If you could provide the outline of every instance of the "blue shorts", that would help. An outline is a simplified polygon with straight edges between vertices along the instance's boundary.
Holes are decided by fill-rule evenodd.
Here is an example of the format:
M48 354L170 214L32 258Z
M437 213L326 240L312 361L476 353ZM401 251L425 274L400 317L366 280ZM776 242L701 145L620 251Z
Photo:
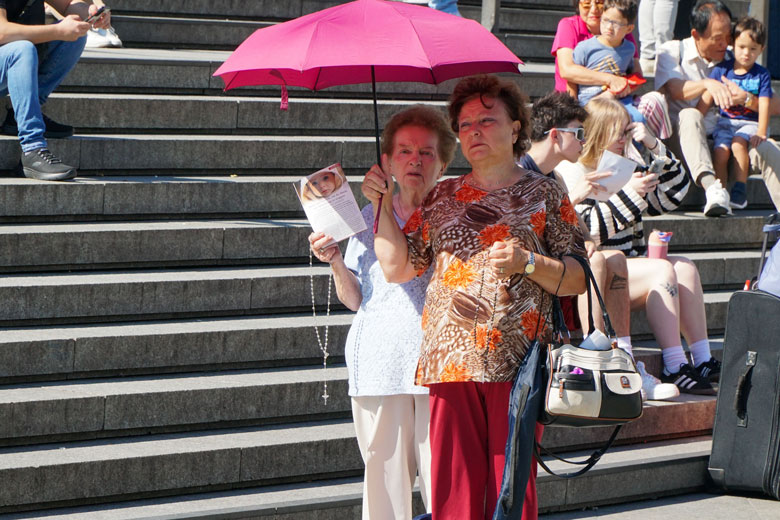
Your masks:
M714 148L721 146L730 149L734 137L740 137L748 141L757 131L757 122L737 119L731 119L719 116L717 125L713 132Z

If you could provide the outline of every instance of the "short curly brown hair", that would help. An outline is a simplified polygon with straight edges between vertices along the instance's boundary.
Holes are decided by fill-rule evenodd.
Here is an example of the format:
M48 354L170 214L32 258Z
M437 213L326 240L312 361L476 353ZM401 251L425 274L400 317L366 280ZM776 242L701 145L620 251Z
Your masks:
M525 154L530 145L530 112L528 108L528 98L514 82L500 78L494 75L478 75L465 78L455 86L448 102L448 106L451 128L457 135L458 131L458 118L464 104L477 95L485 108L490 106L485 103L486 98L497 99L503 102L512 121L519 121L521 125L517 141L512 145L516 159Z
M416 105L395 114L385 126L381 138L381 150L383 154L392 155L395 135L401 128L409 126L426 128L436 134L438 138L437 152L442 162L446 165L450 164L454 157L457 144L456 136L452 133L442 112L432 107L421 105Z

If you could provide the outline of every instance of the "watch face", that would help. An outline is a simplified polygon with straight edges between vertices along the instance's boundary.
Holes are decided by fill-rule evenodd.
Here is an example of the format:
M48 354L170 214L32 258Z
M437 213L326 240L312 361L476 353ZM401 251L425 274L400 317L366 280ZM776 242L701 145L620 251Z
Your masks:
M532 274L535 270L535 256L533 252L530 252L528 262L525 267L524 270L527 275L528 275Z

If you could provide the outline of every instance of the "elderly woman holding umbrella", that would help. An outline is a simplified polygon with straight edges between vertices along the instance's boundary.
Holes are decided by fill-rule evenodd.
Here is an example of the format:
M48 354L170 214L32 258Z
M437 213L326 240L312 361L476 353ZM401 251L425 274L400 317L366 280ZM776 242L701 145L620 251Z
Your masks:
M430 388L433 517L440 519L492 519L501 485L508 428L507 413L513 378L535 337L548 334L551 293L568 294L585 292L584 274L579 264L568 254L586 255L576 215L562 188L553 180L521 168L515 163L527 146L530 126L525 97L514 83L491 76L476 76L459 81L448 103L452 129L458 132L462 151L472 168L469 174L438 183L403 227L398 225L388 196L381 206L379 231L375 238L375 252L387 280L403 284L434 268L422 317L423 339L415 382ZM362 192L376 205L383 194L392 193L391 165L386 160L381 168L376 165L366 174ZM532 500L527 512L535 519L536 502ZM534 479L528 487L535 499Z
M415 473L419 472L422 500L428 506L431 486L430 465L428 389L413 384L422 335L420 321L430 271L401 285L386 282L374 253L374 237L371 231L374 218L373 205L363 208L367 230L351 238L343 258L337 245L328 246L332 239L320 233L313 233L309 238L313 252L321 260L331 264L339 299L349 308L357 313L349 332L345 350L353 415L359 447L365 464L363 518L372 520L393 519L408 519L412 517L412 489ZM396 179L400 190L386 199L395 227L404 225L439 179L454 156L456 141L443 115L433 108L417 106L396 114L385 127L382 138L382 149L388 174Z

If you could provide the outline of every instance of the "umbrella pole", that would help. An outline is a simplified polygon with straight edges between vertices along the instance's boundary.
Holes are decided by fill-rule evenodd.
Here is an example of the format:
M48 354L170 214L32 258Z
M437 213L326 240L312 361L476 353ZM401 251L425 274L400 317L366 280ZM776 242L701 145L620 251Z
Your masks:
M376 90L375 70L373 64L371 67L372 90L373 96L373 104L375 123L375 136L377 164L381 167L381 158L380 139L378 119L378 112ZM373 228L375 235L378 231L378 227L383 196L380 196L378 207L376 209L376 213Z

